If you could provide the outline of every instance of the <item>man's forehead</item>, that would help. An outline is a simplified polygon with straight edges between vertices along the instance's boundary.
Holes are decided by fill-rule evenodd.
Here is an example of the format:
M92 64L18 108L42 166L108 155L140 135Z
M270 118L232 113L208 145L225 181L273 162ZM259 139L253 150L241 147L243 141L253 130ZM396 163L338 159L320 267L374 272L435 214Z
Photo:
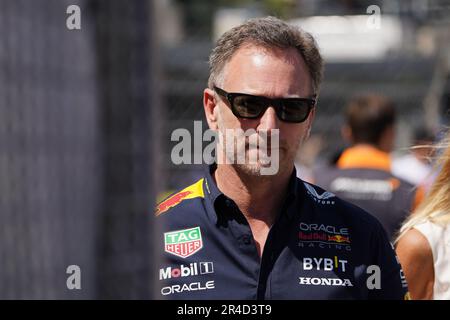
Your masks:
M292 94L299 94L304 95L309 93L311 86L311 80L308 69L302 57L296 48L263 47L258 45L251 44L244 46L237 50L233 56L223 69L221 76L222 84L227 86L229 90L247 89L248 93L252 93L264 88L276 95L281 88L284 88ZM276 86L279 90L274 90ZM287 95L286 91L283 96ZM273 84L272 88L268 88Z
M238 49L236 51L229 60L227 64L229 63L238 57L247 57L251 59L256 63L261 63L264 58L271 57L276 58L282 60L288 64L303 63L303 58L300 53L297 49L292 47L286 48L282 48L274 46L265 46L258 44L252 43L248 43L243 45Z

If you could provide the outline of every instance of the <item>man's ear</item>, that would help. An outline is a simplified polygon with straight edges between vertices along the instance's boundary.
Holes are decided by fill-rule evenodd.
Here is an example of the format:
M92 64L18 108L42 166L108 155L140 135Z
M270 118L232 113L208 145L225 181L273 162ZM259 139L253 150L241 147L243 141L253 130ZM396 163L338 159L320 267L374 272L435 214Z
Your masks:
M212 89L207 88L204 90L203 97L203 103L206 119L211 130L216 130L218 129L217 122L217 110L214 109L217 107L214 92Z

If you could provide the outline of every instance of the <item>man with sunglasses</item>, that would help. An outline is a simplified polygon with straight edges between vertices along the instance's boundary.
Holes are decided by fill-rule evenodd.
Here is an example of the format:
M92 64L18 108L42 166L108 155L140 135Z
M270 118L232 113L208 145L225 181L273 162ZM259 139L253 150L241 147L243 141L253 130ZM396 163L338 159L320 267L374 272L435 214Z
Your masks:
M203 178L160 203L156 211L162 229L159 239L163 258L158 269L159 298L183 299L403 299L407 294L407 288L393 250L381 225L373 218L362 210L317 187L297 179L294 164L295 155L309 134L316 110L318 93L322 75L323 62L313 38L307 33L272 17L251 20L226 32L218 41L210 56L210 77L203 95L204 110L209 128L228 138L227 132L251 132L230 145L239 154L244 154L244 162L234 162L229 157L229 144L223 141L218 143L217 164L208 167ZM251 142L254 137L267 141L270 154L277 153L278 169L274 174L262 174L264 168L271 164L261 160L264 153L260 144Z

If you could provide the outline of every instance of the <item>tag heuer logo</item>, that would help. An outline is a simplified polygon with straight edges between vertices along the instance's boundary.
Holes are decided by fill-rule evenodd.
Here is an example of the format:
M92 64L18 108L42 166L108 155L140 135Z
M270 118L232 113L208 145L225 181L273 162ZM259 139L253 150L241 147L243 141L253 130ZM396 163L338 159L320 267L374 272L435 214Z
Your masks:
M201 234L200 227L193 228L175 231L164 233L165 249L166 252L170 253L182 258L186 258L194 254L203 248L203 244Z

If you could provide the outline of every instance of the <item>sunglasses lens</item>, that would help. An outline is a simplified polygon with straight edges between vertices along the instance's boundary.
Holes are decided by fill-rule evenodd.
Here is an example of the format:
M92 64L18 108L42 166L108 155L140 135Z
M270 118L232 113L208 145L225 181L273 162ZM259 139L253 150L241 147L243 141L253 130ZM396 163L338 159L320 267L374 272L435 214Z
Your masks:
M262 112L265 108L267 104L265 100L259 97L247 96L244 95L240 96L236 96L233 102L233 106L235 110L239 115L240 117L247 118L255 118L259 117Z
M245 94L233 93L229 93L223 92L222 96L227 97L231 104L233 112L237 117L250 119L254 119L258 118L262 115L269 105L273 104L273 106L276 110L277 115L280 120L288 122L299 123L305 121L309 114L313 106L313 100L291 98L287 99L278 99L272 100L264 97Z
M278 112L279 119L290 122L301 122L305 121L308 116L310 111L310 107L308 102L303 100L284 100L281 107Z

